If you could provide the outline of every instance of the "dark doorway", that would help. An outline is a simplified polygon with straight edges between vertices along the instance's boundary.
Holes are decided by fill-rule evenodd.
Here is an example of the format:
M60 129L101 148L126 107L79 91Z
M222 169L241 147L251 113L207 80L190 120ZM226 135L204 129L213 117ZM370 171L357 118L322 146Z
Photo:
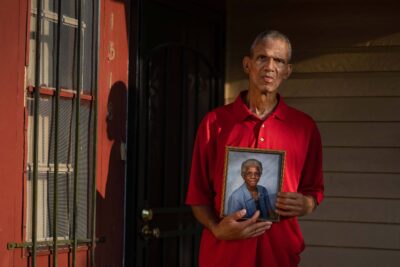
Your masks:
M126 266L197 266L197 249L199 230L189 208L184 203L190 168L193 142L198 124L207 111L223 103L224 26L224 5L199 1L171 1L141 0L136 8L138 31L135 39L131 38L131 54L135 55L134 61L131 56L130 80L134 81L129 99L127 202L127 213Z

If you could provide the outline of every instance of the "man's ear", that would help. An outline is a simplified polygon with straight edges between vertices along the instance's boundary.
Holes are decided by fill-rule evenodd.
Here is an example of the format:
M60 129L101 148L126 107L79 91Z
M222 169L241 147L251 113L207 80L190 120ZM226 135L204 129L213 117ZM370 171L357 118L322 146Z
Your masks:
M249 74L249 70L250 58L249 56L245 56L242 61L243 69L246 74Z
M284 76L284 79L288 79L292 72L292 64L287 64L287 68L286 72Z

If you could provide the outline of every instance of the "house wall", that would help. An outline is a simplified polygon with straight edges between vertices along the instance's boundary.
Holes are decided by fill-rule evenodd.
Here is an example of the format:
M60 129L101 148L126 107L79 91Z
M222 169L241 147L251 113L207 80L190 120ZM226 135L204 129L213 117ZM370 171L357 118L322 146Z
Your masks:
M265 29L277 29L287 34L292 41L294 52L294 74L282 85L281 92L287 103L311 115L316 121L321 132L324 154L325 200L314 214L301 218L301 224L307 247L302 256L302 266L394 266L400 257L400 166L400 29L399 4L394 1L342 1L338 0L320 1L305 0L291 1L235 1L228 1L227 58L225 102L232 102L239 92L247 87L246 78L242 72L241 61L256 34Z
M21 242L23 230L21 222L23 218L22 207L23 200L24 146L24 78L26 29L27 17L27 1L23 0L18 1L5 1L1 3L0 14L0 51L2 51L2 57L0 67L0 82L1 86L0 109L0 145L1 149L0 158L0 201L1 205L0 220L0 266L20 266L21 253L17 254L12 250L7 250L7 242Z
M100 11L100 33L98 93L98 142L97 165L97 192L96 227L97 237L105 237L105 242L98 244L96 250L96 266L123 266L124 221L125 173L125 150L124 145L126 141L126 106L128 91L128 45L129 1L121 0L102 0Z
M105 241L97 246L96 266L122 266L123 257L125 163L123 159L124 150L120 144L125 142L127 87L128 73L128 28L129 16L127 1L102 0L99 22L101 30L100 50L99 55L98 135L97 172L97 231L98 237L105 237ZM11 242L20 243L24 242L26 205L25 194L26 129L27 117L25 106L25 67L28 63L27 52L28 24L30 1L22 0L15 1L2 1L0 5L0 51L2 51L2 60L0 66L1 95L0 100L0 145L1 149L0 158L0 209L0 266L29 266L27 250L22 249L7 250L7 244ZM37 266L52 266L51 255L48 251L39 253L37 260ZM87 247L77 251L77 266L87 266L89 255ZM69 250L65 249L59 254L58 261L59 266L70 266L71 262ZM114 119L106 121L110 103L112 103Z

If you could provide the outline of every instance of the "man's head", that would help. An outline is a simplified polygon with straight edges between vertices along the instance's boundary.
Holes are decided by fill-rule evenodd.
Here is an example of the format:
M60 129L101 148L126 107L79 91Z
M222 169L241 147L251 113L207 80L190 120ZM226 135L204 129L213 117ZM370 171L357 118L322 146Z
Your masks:
M249 55L252 57L254 52L254 48L259 44L263 42L268 39L279 39L285 41L288 47L288 63L290 62L292 55L292 49L290 41L288 37L284 34L278 31L274 30L267 30L258 34L254 40L250 47Z
M252 188L256 187L259 180L262 174L262 170L263 170L261 162L255 159L247 159L242 163L241 170L241 174L247 186Z
M277 31L264 31L257 36L250 47L250 52L249 56L245 56L243 60L243 66L244 70L249 76L249 90L256 90L263 94L271 93L275 94L282 81L286 79L291 75L292 67L290 63L292 51L291 45L289 39L283 34Z

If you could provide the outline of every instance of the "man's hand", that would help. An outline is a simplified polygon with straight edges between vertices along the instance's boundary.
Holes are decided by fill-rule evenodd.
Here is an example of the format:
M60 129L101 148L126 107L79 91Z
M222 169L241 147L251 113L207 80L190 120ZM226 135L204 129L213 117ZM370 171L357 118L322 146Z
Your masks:
M301 216L311 213L314 209L316 204L315 203L313 197L309 196L304 196L303 194L295 192L280 192L277 197L276 204L276 211L279 215L288 217Z
M236 240L249 238L258 236L263 234L267 230L272 226L272 222L264 221L256 222L260 214L258 210L250 219L239 221L241 219L245 216L246 210L244 209L236 212L230 215L225 217L219 221L215 214L213 210L210 206L198 205L193 205L192 208L193 213L197 220L212 232L217 239L222 240Z
M224 240L235 240L249 238L258 236L264 234L264 232L270 228L273 222L261 221L257 222L260 212L258 211L249 219L242 221L237 221L244 217L246 213L246 209L243 209L223 218L219 223L215 225L210 229L213 233L217 239Z

